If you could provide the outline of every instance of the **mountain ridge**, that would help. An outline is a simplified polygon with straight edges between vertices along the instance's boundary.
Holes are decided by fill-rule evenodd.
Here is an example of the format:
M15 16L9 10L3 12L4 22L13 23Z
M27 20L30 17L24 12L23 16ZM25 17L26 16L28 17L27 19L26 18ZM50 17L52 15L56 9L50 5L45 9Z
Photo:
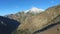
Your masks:
M28 29L32 31L30 32L33 32L44 27L44 25L48 25L47 24L51 23L51 21L59 15L60 15L60 9L59 11L60 7L60 6L57 6L56 9L53 5L53 8L49 8L49 9L43 12L36 16L32 17L30 17L24 21L26 23L22 24L21 24L20 28L23 29ZM59 8L59 9L58 10L58 8ZM28 27L28 25L29 25L29 26Z

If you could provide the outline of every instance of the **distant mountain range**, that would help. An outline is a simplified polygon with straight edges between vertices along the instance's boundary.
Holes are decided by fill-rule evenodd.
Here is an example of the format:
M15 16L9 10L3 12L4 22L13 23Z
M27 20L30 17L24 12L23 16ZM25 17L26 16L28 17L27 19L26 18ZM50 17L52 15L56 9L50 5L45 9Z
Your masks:
M36 8L37 7L32 7L31 9L24 11L19 12L15 14L6 15L6 17L17 20L18 21L22 23L25 19L29 17L38 15L39 14L44 11L44 10Z

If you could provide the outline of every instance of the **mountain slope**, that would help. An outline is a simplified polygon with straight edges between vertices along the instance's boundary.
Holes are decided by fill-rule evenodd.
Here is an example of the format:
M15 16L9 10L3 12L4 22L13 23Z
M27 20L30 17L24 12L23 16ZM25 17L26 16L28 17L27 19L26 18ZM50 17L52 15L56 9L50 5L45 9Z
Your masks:
M55 34L59 33L60 27L59 26L60 26L60 15L58 16L51 22L52 24L50 24L49 25L43 28L34 32L34 34L38 33L41 34L42 33L42 34L54 34L52 32L55 32ZM48 30L48 33L47 33ZM51 30L52 29L52 30ZM42 32L43 32L43 33ZM45 32L45 33L44 32Z
M59 15L60 15L60 5L59 5L49 8L44 12L40 13L40 15L35 16L27 18L24 23L20 25L20 29L25 30L25 29L29 29L29 31L33 33L35 31L43 28L49 25L49 24L53 24L51 23L54 19L55 18Z

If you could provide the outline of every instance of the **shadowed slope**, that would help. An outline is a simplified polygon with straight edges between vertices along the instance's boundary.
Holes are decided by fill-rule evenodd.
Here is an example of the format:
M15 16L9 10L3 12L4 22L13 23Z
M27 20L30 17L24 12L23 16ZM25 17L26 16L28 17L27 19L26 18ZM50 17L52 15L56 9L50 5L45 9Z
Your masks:
M4 17L0 16L0 34L11 34L12 32L13 31L18 27L20 23L15 20Z

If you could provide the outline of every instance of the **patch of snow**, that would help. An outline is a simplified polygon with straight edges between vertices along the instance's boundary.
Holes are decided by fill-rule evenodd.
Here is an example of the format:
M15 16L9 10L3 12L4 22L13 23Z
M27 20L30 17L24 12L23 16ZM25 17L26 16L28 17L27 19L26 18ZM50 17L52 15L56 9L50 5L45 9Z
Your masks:
M30 12L28 11L32 12L37 13L44 11L43 9L35 8L37 7L33 7L30 9L25 11L25 13Z

